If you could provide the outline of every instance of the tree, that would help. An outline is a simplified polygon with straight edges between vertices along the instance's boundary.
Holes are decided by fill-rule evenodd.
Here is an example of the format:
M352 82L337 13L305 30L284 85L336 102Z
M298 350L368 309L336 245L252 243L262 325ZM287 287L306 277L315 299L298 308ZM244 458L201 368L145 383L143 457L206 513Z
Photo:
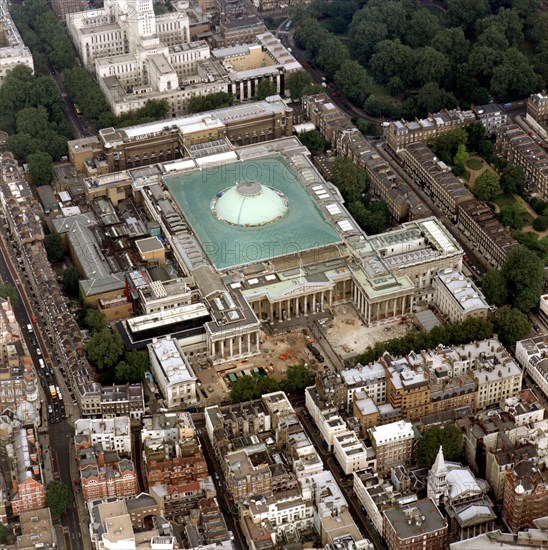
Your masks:
M449 60L452 65L455 65L463 63L467 61L470 49L470 44L466 38L464 32L461 28L449 28L438 32L433 39L431 43L432 47L444 54Z
M496 50L486 45L476 44L473 48L468 59L467 68L468 73L477 79L481 85L489 86L492 78L494 69L500 62L501 54Z
M415 59L415 53L410 47L403 44L398 40L385 40L377 44L375 51L370 61L370 66L376 78L381 82L385 83L395 76L399 76L405 85L409 85L412 81L414 77Z
M488 302L496 306L500 306L506 303L508 293L507 291L505 278L501 272L493 269L487 272L482 278L481 285L482 290Z
M365 65L369 63L370 58L374 51L377 44L388 38L388 29L385 23L379 23L369 20L361 20L357 25L352 24L350 33L351 37L350 47L354 57L361 63Z
M234 97L232 94L224 92L218 92L204 96L194 96L190 98L188 107L189 113L198 113L202 112L230 106L234 104Z
M449 346L466 344L472 341L490 338L493 333L493 324L491 319L484 319L472 317L463 321L436 327L429 332L411 332L402 337L376 343L355 357L355 361L363 364L367 364L376 361L386 352L392 355L399 356L405 355L414 350L431 349L441 344Z
M509 306L505 306L496 310L493 316L494 324L494 329L501 343L506 346L511 346L515 345L516 341L523 339L529 333L531 326L526 315L520 311Z
M413 13L408 25L407 31L405 35L405 40L407 44L414 48L426 46L431 43L439 28L439 22L436 16L434 16L428 9L419 9Z
M87 330L92 334L102 331L107 328L106 320L104 314L100 311L96 309L92 308L86 308L84 316L84 325Z
M458 146L457 151L454 157L453 162L455 165L463 165L468 156L468 153L466 149L466 145L462 143L461 142Z
M263 78L259 83L256 90L256 100L263 100L266 98L277 94L277 90L276 83L269 79Z
M364 93L365 88L370 81L370 79L365 70L357 60L345 60L342 64L337 72L335 73L333 82L338 90L352 101L357 101Z
M239 377L232 385L230 395L231 401L234 403L238 403L252 400L259 396L257 394L258 390L256 377L252 376L244 376Z
M8 283L0 284L0 298L8 299L13 306L17 306L19 302L19 295L17 289L12 285Z
M303 71L297 71L289 75L286 81L286 89L290 91L290 96L293 100L297 100L304 96L304 95L308 95L308 91L313 83L310 73Z
M323 153L327 148L328 144L317 130L313 130L299 134L299 138L303 145L308 148L313 155L319 155Z
M482 201L489 202L493 200L496 194L500 190L500 186L499 182L500 178L496 173L489 170L486 170L477 178L472 189L475 196Z
M124 354L124 360L119 363L118 364L115 369L115 375L117 383L140 383L144 378L144 374L150 367L150 361L147 352L129 351Z
M433 113L438 111L445 107L450 109L457 106L457 101L453 94L449 93L443 89L439 88L438 84L434 82L427 82L418 92L416 101L423 114Z
M480 145L485 139L486 132L485 127L481 122L475 122L470 124L465 127L465 131L467 136L467 142L469 150L472 151L478 152Z
M449 165L452 164L453 160L457 154L459 146L462 145L466 146L468 138L466 131L464 129L460 128L431 140L429 144L436 156L445 163Z
M528 96L535 91L539 85L539 77L535 73L533 68L526 57L520 51L515 48L511 48L506 51L502 57L502 61L493 71L490 88L492 93L498 97L506 100L511 99L516 99Z
M472 36L476 22L490 13L488 0L447 0L446 4L447 6L446 18L449 26L463 29L466 35Z
M51 263L55 263L59 261L63 258L64 254L62 239L59 234L47 234L44 239L44 244L46 251L48 259Z
M390 100L371 94L363 104L363 108L366 113L372 116L381 118L384 117L392 117L396 116L397 112L397 108Z
M365 170L355 165L350 159L337 156L333 164L332 171L332 175L331 179L334 185L338 188L346 202L354 200L361 200L362 196L366 191L368 186L368 179Z
M37 108L31 107L23 109L16 114L16 130L19 134L23 133L37 137L43 136L47 132L49 123L47 110L42 106Z
M42 151L38 151L27 156L28 166L29 172L32 177L34 182L38 185L43 185L50 182L52 173L52 158L50 154Z
M78 297L79 293L79 275L77 270L72 266L63 271L63 278L62 280L64 288L68 295L74 297Z
M283 381L281 385L281 390L289 392L303 392L305 388L314 384L315 374L302 364L298 364L288 367L286 375L286 380Z
M548 228L548 216L541 215L534 219L533 223L533 227L536 231L541 232L545 232Z
M516 247L510 251L502 268L502 274L506 283L506 287L508 292L508 304L525 313L538 306L543 287L544 275L544 267L543 263L535 253L523 247Z
M415 79L418 86L422 86L430 82L436 82L438 85L442 80L444 75L449 65L449 61L445 55L431 47L427 46L420 49L416 52Z
M508 164L504 169L501 175L500 184L501 189L506 193L513 193L522 194L525 188L525 175L522 167L512 164Z
M0 523L0 544L6 544L8 540L8 538L9 532L7 526L2 523Z
M118 363L123 355L124 349L122 339L118 333L114 333L107 328L101 330L92 334L86 345L86 351L88 358L97 368L102 375L104 371L113 369Z
M444 459L451 461L459 461L462 454L462 432L454 425L452 424L444 427L434 426L426 430L422 435L416 444L415 455L417 463L424 467L431 467L435 460L441 446L443 450Z
M61 516L72 503L72 497L69 488L64 483L57 481L51 481L47 484L46 493L45 505L50 508L51 513L53 517Z

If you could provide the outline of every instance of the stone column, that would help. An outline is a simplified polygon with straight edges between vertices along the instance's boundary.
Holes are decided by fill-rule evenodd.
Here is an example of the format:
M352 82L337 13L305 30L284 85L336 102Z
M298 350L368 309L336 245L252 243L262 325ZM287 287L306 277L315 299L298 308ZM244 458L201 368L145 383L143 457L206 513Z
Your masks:
M240 95L239 99L242 100L244 99L244 83L242 80L239 85L240 91Z
M233 340L232 336L229 340L229 347L230 357L232 358L234 354L233 353Z
M259 352L260 350L260 346L259 333L257 332L255 333L256 343L256 351Z
M269 319L268 319L270 323L272 323L274 319L273 305L270 301L269 303Z
M247 335L247 352L250 353L251 353L251 335L249 332Z
M246 99L248 99L252 97L251 80L248 80L247 83L247 95Z
M299 303L300 299L298 296L295 300L295 317L297 317L297 319L300 315L300 305Z
M312 296L313 301L312 302L312 306L313 314L317 313L316 312L316 293L313 293Z
M224 351L225 341L223 340L222 339L220 343L221 349L221 358L224 359L225 355Z
M241 357L242 354L242 335L238 336L238 353Z

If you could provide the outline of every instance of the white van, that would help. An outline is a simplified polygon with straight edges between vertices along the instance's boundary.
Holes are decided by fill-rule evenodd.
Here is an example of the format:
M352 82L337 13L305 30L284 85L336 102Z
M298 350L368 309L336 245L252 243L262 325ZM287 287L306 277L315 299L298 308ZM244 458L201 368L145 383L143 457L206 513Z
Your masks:
M27 324L27 329L28 333L33 333L34 331L32 324Z

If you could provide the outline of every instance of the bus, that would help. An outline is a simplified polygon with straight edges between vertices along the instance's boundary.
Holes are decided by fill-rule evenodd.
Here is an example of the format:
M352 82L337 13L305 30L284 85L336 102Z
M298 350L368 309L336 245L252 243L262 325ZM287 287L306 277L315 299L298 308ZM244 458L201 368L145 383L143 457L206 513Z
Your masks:
M57 394L56 389L54 385L50 385L49 388L50 394L53 400L57 398Z
M288 32L290 29L293 23L293 22L294 21L290 20L286 23L285 28L285 32Z

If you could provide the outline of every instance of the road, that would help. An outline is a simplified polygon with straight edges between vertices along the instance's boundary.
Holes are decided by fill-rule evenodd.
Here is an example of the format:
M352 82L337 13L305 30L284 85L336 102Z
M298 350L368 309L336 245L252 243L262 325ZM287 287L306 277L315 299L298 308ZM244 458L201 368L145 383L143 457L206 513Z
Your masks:
M12 305L14 315L20 327L35 366L37 366L39 357L36 351L36 346L32 345L31 336L26 330L26 326L31 323L31 318L33 309L25 287L23 276L17 271L16 262L12 257L13 252L6 242L3 228L0 232L0 276L4 282L14 285L17 290L19 297L18 304ZM74 431L71 425L64 420L56 424L54 428L47 425L47 418L44 418L44 425L48 427L50 446L49 452L53 454L53 463L60 480L68 486L73 493L74 489L72 484L69 451L69 445ZM62 525L69 530L72 550L80 550L84 548L80 527L80 522L75 507L70 507L61 518ZM55 373L48 378L41 369L36 368L38 377L40 378L47 404L53 406L54 402L49 394L47 382L58 385ZM44 358L51 365L51 360L47 354L48 347L44 340L39 322L34 324L36 338L40 346Z
M407 182L423 202L429 207L432 212L443 224L457 241L463 249L468 258L468 266L476 269L476 271L469 270L470 275L476 280L480 280L484 272L492 268L485 258L477 252L474 245L467 238L457 226L433 201L429 195L424 191L422 187L415 182L400 165L391 154L388 153L384 147L384 140L378 140L372 143L380 155L384 158L402 179Z
M85 126L81 118L76 113L74 103L66 91L64 85L61 74L57 72L49 65L48 68L50 75L54 81L60 96L65 103L64 112L67 119L70 125L75 138L78 139L90 135Z
M222 469L215 456L215 453L209 441L205 428L205 421L195 421L195 427L200 434L199 439L202 446L203 454L210 474L218 474L219 480L214 477L217 493L217 500L221 511L224 517L228 530L234 534L234 545L237 550L243 550L247 548L246 540L237 520L238 513L233 502L229 500L224 487L224 483L222 477Z
M300 421L311 441L313 441L326 470L331 472L344 495L349 505L349 510L355 522L362 532L367 535L373 544L376 550L384 550L385 547L381 538L365 514L361 511L361 507L360 503L353 494L352 485L347 482L343 477L339 466L334 457L333 453L329 452L324 449L317 430L307 415L305 415L302 409L296 408L295 410Z

